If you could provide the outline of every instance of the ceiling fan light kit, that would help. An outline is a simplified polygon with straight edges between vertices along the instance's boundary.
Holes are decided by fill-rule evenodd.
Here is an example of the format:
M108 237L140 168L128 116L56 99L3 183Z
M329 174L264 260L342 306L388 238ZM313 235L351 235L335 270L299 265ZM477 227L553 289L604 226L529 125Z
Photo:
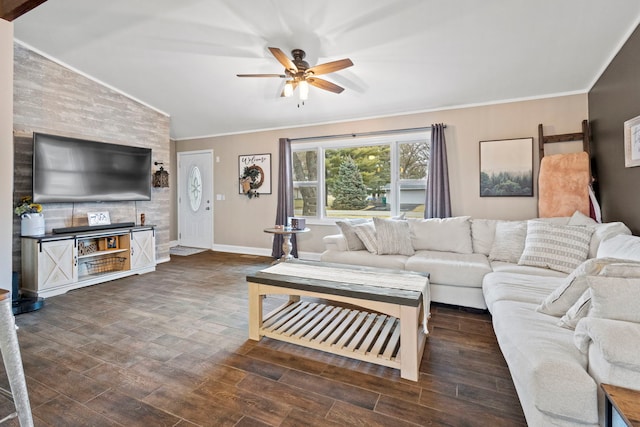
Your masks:
M299 87L300 91L299 94L300 100L304 101L308 99L309 91L309 86L307 81L304 80L299 83Z
M294 94L295 89L299 87L299 97L303 105L305 100L307 100L309 95L309 85L334 93L339 94L345 89L327 80L317 78L314 76L331 73L354 65L349 58L317 65L311 68L307 62L303 60L306 54L302 49L296 49L292 50L293 60L288 57L279 48L269 47L270 52L285 68L285 74L237 74L238 77L274 77L287 79L281 94L282 97L290 97Z

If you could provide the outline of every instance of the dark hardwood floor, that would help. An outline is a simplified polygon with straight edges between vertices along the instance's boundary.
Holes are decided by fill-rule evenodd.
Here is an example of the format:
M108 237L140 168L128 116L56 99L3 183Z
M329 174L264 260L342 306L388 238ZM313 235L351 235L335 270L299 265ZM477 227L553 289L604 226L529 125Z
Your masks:
M404 381L395 370L268 339L257 342L247 340L247 274L268 266L271 260L266 258L209 252L184 257L173 256L171 262L160 264L156 272L88 287L47 299L43 310L17 316L19 342L36 426L404 426L513 426L526 425L507 366L499 350L488 314L469 313L444 306L432 306L431 334L424 354L419 382ZM0 400L0 415L12 411L10 402ZM269 305L279 303L278 298L267 298ZM18 425L13 420L6 425Z

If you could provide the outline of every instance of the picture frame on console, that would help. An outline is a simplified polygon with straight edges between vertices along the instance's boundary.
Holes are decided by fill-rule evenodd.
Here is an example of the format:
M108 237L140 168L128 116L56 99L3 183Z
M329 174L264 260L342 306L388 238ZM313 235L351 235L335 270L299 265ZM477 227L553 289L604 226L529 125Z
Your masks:
M625 162L625 168L640 166L640 116L635 117L624 122L624 140Z
M111 223L110 216L108 211L103 211L101 212L88 212L87 214L88 222L89 226L110 225Z
M533 197L533 137L524 138L480 141L479 146L480 172L480 197Z

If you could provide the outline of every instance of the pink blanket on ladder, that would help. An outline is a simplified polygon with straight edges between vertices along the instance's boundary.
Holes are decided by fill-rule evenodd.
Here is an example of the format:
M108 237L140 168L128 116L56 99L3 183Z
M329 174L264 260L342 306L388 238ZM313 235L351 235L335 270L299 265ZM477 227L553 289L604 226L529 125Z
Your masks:
M591 180L589 164L589 155L585 152L578 153L560 154L543 157L540 167L539 178L539 194L538 213L539 217L562 217L571 216L577 210L587 216L590 216L589 184Z

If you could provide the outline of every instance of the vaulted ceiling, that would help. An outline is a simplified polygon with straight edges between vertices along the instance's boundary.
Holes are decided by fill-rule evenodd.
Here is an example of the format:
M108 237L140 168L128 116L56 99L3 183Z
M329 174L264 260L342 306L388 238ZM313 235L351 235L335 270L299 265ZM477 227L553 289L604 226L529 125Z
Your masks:
M170 115L172 137L180 139L349 120L588 91L640 20L640 3L636 0L447 0L135 0L49 0L13 21L16 40ZM297 97L281 98L284 78L237 78L238 73L284 73L283 67L267 49L274 46L288 54L294 48L304 49L311 65L350 57L355 66L322 77L346 89L339 95L311 87L309 98L302 107Z
M0 18L8 21L12 21L22 15L28 12L47 0L0 0Z

